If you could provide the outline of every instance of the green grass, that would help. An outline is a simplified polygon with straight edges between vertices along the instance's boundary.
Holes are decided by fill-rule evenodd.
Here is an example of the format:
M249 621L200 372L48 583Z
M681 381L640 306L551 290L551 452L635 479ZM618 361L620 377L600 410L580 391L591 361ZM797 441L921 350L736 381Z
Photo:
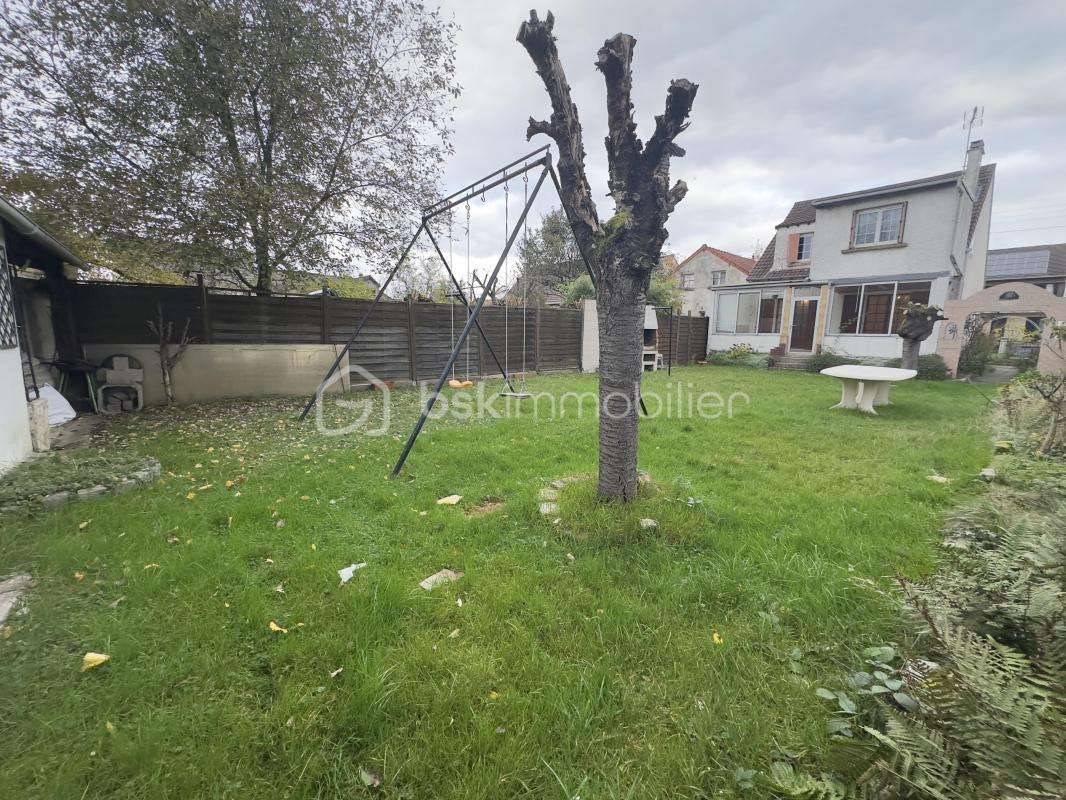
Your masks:
M742 792L733 778L736 768L765 769L779 750L825 753L827 710L812 689L856 663L861 647L896 639L903 629L889 603L860 581L933 568L938 515L961 494L977 490L974 476L990 457L981 397L966 384L909 382L894 389L894 404L876 417L831 410L839 385L820 376L729 368L676 369L673 381L752 399L730 419L651 419L640 425L640 462L658 484L628 508L600 506L588 482L565 490L557 523L538 514L538 491L555 478L595 471L595 420L591 418L429 422L400 481L385 480L417 408L413 391L394 395L392 436L326 437L292 421L298 400L220 403L111 423L108 451L152 454L163 463L164 477L153 487L36 516L3 518L0 574L25 569L38 579L26 615L13 618L0 647L0 793L7 797L213 797L562 798L762 796L764 788ZM531 380L534 392L595 390L593 378L570 375ZM460 581L424 593L417 582L445 566L465 573ZM81 656L89 649L111 655L109 664L80 674ZM361 560L370 565L342 588L335 570ZM481 517L468 513L486 497L504 504ZM382 775L381 788L366 788L360 769ZM437 497L461 493L457 507L437 506ZM646 381L647 390L669 388L662 373ZM926 480L933 471L954 479L947 487ZM789 655L797 646L805 654L795 675ZM640 517L658 519L657 531L640 530ZM289 633L268 631L272 619Z

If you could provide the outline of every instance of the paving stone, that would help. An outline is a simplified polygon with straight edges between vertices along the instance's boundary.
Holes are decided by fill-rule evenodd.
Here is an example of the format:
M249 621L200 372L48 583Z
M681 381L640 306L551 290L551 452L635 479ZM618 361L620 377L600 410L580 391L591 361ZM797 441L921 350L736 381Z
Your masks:
M63 491L47 495L42 498L42 503L45 509L51 509L59 507L70 501L72 494L70 491Z
M658 523L656 520L649 518L641 518L639 524L642 529L653 529L658 528Z
M559 496L557 489L545 488L541 490L539 495L541 500L548 501L557 501Z
M539 509L540 514L545 515L549 515L558 513L558 504L553 502L545 502L540 504Z
M77 495L80 500L94 499L103 495L108 491L108 487L101 485L97 485L89 488L78 490Z
M113 491L117 494L124 493L138 487L138 482L130 478L125 478L121 480L113 487Z
M23 573L8 577L0 582L0 625L4 622L17 605L20 598L24 591L32 585L32 579L30 575Z
M563 479L558 479L551 482L550 487L556 490L562 490L567 484Z

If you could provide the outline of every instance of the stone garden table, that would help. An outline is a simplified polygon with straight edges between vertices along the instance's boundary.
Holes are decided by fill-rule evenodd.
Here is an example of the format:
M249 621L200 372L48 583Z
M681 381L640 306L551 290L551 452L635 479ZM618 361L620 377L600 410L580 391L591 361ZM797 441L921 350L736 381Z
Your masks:
M914 370L858 365L841 365L821 370L821 374L841 380L842 386L841 402L831 408L855 409L871 414L876 414L874 406L890 405L889 393L893 382L914 378L918 373Z

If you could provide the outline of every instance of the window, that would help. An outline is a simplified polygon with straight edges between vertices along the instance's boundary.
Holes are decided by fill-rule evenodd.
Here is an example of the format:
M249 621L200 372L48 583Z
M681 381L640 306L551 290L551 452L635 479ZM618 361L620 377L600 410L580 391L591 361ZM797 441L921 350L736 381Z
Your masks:
M859 306L861 295L861 286L839 286L834 288L832 303L832 311L829 328L831 333L848 334L858 333Z
M899 243L902 239L904 211L905 204L897 204L880 208L860 210L855 213L853 224L853 234L852 247L858 247L882 244Z
M812 258L813 241L814 233L808 233L800 234L797 241L797 261L808 261Z
M923 305L929 305L930 283L901 283L897 286L894 316L893 332L898 332L904 322L904 313L908 304L913 303Z
M745 292L740 294L739 299L735 333L756 333L758 329L758 318L761 292Z
M931 286L929 282L914 283L893 283L837 286L833 287L827 331L831 334L853 334L884 335L897 331L902 323L903 313L908 303L929 304Z
M711 286L717 286L723 284L725 279L725 270L719 271L712 271L710 275L711 279Z
M690 273L681 273L681 288L687 290L694 289L694 276Z
M733 333L735 330L737 315L737 307L738 295L735 291L728 293L719 293L717 301L717 310L715 324L715 329L716 333Z
M780 333L783 305L783 291L778 291L766 291L762 292L759 310L758 333Z
M727 292L717 294L717 311L714 329L716 333L759 334L780 332L783 304L783 290L767 290L763 291Z
M860 332L864 334L885 334L889 333L892 314L892 307L895 284L875 284L863 286L863 293L862 312L860 322Z

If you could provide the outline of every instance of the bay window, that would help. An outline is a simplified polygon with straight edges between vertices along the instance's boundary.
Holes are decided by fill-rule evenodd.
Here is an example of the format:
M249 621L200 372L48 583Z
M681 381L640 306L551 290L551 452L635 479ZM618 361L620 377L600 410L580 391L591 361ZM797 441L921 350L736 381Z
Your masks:
M905 203L856 211L853 220L852 247L859 247L899 243L902 239Z
M903 319L903 313L908 303L919 303L925 305L929 304L931 282L910 282L906 283L894 283L843 285L834 286L831 295L831 303L827 329L829 334L849 334L886 335L898 331Z

